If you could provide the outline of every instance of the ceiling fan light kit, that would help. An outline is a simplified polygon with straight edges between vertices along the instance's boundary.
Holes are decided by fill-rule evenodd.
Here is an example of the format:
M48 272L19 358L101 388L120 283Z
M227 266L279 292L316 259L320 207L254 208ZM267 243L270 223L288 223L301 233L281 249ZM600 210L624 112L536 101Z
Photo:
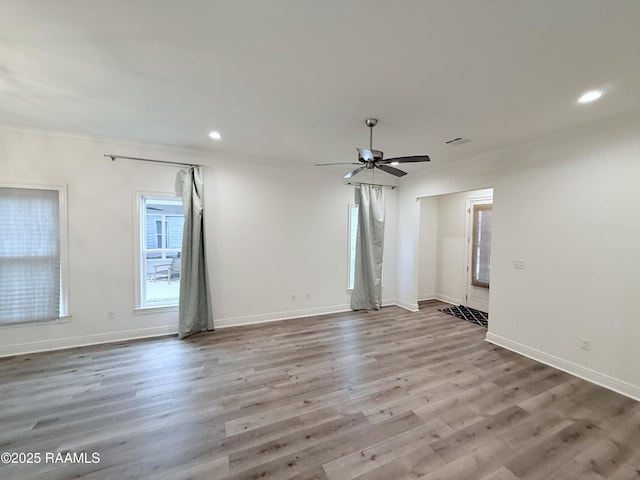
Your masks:
M377 124L379 119L373 118L367 118L364 123L370 130L370 141L369 148L357 148L358 154L358 163L338 163L316 164L316 166L339 165L357 165L358 167L345 175L344 178L349 179L358 173L364 170L376 168L397 177L402 177L408 173L392 166L404 163L430 162L430 159L428 155L409 156L384 159L384 155L382 151L372 149L372 142L373 129Z

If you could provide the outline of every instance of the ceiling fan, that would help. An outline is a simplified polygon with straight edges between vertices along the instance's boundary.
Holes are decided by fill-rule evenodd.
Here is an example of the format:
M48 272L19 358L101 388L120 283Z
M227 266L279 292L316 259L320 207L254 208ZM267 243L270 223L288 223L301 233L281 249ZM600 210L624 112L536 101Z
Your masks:
M370 144L368 149L362 148L357 148L359 163L330 163L316 164L316 166L341 165L357 165L358 167L345 175L344 178L348 179L360 172L366 169L372 169L376 168L400 178L408 173L391 166L403 163L427 162L431 160L428 155L396 157L387 159L383 159L383 152L381 151L372 149L372 136L373 128L377 125L378 119L374 118L368 118L365 122L366 126L370 128Z

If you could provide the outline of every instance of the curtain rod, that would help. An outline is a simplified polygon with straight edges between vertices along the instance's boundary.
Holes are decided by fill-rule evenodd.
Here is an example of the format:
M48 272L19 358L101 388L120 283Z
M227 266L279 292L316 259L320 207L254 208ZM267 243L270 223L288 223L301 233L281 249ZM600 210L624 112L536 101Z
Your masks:
M344 185L369 185L392 189L392 190L397 188L397 186L390 185L378 184L362 182L348 182Z
M111 154L104 154L104 157L111 158L114 162L116 158L121 159L158 163L175 165L195 167L201 167L204 165L198 164L193 164L178 162L150 159L134 157L123 156Z

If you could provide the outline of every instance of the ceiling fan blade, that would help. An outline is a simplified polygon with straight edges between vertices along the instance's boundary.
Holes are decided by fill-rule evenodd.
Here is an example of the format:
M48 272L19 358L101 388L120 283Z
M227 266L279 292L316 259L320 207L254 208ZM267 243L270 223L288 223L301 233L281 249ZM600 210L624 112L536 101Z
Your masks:
M387 165L381 164L376 164L375 167L385 172L393 175L398 177L402 177L408 173L396 168Z
M376 161L381 161L383 157L383 152L378 150L357 148L359 155L359 160L366 162Z
M323 166L340 165L360 165L360 163L323 163L321 164L316 164L313 166Z
M353 170L345 175L344 178L344 179L348 179L352 177L361 171L367 168L363 166Z
M429 155L420 155L418 156L408 156L391 158L383 160L381 163L386 164L398 162L399 163L403 163L426 162L430 161Z

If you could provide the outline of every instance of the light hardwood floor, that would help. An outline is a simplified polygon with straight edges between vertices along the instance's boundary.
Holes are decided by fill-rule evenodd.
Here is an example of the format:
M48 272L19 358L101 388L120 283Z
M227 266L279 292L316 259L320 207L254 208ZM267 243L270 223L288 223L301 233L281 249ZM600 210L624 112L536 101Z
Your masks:
M0 359L0 451L41 453L40 464L0 466L1 479L268 479L457 479L640 480L640 403L484 342L485 329L438 312L439 302L427 302L417 314L392 306L377 312L354 312L216 331L179 342L175 337L113 344ZM46 452L99 454L100 463L45 463Z

